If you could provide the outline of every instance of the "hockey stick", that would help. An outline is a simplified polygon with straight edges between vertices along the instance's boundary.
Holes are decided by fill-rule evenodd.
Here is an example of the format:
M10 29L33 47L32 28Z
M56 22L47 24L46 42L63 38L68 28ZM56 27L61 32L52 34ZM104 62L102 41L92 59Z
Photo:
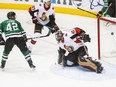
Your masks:
M53 29L54 28L44 25L43 25L38 22L37 23L43 26L48 28L49 30L47 34L42 36L38 37L27 38L27 40L33 39L46 37L50 36L51 32Z
M78 9L91 14L96 16L98 15L94 13L83 9L78 7L76 8Z
M47 34L39 37L27 38L27 40L29 40L39 38L48 37L51 33L50 29Z
M98 15L94 13L83 9L78 6L77 1L78 0L72 0L73 5L77 7L77 9L78 9L91 14L96 16Z

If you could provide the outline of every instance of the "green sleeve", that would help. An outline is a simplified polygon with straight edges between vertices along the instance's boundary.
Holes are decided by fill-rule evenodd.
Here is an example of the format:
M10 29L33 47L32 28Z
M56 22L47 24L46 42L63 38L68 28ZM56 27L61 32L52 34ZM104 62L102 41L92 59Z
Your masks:
M21 32L24 32L24 29L22 27L20 22L18 22L18 26Z
M109 0L103 0L104 4L103 8L101 10L102 13L105 13L106 9L107 11L108 5Z
M0 41L2 38L2 28L0 23Z
M23 38L26 39L27 39L26 33L25 32L23 28L22 27L20 22L18 22L20 29L23 35Z

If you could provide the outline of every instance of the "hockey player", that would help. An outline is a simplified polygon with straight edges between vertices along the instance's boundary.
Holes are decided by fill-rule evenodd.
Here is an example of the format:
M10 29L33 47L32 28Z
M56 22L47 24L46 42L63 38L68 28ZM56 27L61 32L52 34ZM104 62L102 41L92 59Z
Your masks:
M98 12L97 16L101 17L104 13L105 18L106 17L116 17L116 0L103 0L104 4L103 9L102 7L101 11Z
M58 31L55 35L56 39L58 42L59 47L58 52L59 56L58 54L58 64L62 64L64 68L66 66L72 67L70 66L76 66L80 65L81 66L97 72L97 73L101 73L103 69L103 66L102 68L101 63L95 60L94 60L89 56L87 46L83 43L87 42L91 42L89 41L91 40L88 34L85 34L87 33L83 30L77 27L76 27L72 30L70 31L72 32L67 33L63 34L65 33L62 33L62 31ZM65 54L68 53L67 55Z
M36 44L37 40L38 36L39 38L42 31L43 26L47 26L48 28L51 32L52 33L57 32L55 31L59 30L59 28L55 22L55 15L54 8L51 3L51 0L43 0L43 3L38 4L29 8L29 12L32 17L32 21L35 25L33 38L35 38L31 40L31 43L29 47L30 52L32 50L32 46Z
M26 61L27 61L30 67L31 68L35 68L35 66L34 66L30 55L28 49L26 45L26 40L25 42L26 38L26 35L23 28L22 27L20 23L20 21L19 23L16 19L16 15L15 12L11 11L7 13L7 16L8 20L3 21L0 25L0 31L2 32L1 34L0 32L0 37L2 33L3 33L5 34L6 42L4 47L3 56L2 54L1 66L0 66L3 70L4 69L6 62L8 58L8 56L15 44L17 47L18 47L24 56ZM0 38L1 40L1 36Z

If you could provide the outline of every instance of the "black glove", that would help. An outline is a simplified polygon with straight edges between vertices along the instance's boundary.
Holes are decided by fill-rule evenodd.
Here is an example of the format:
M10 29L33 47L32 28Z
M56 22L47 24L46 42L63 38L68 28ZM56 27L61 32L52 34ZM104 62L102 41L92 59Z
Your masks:
M25 35L23 35L24 41L27 42L28 40L27 41L27 36Z
M83 40L85 42L90 42L91 40L91 39L88 34L85 34L81 36L80 37L79 39Z
M100 10L97 15L97 17L101 17L103 14Z
M37 21L37 17L33 16L35 17L32 17L32 22L36 24L37 24L38 20Z
M52 35L55 31L56 33L59 29L57 25L53 25L53 28L51 29Z

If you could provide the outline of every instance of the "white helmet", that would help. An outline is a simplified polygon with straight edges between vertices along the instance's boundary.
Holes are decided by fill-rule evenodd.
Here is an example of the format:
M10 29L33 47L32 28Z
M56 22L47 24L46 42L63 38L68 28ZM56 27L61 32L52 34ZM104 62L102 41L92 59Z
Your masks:
M50 0L43 0L43 1L46 5L50 6L52 1Z

